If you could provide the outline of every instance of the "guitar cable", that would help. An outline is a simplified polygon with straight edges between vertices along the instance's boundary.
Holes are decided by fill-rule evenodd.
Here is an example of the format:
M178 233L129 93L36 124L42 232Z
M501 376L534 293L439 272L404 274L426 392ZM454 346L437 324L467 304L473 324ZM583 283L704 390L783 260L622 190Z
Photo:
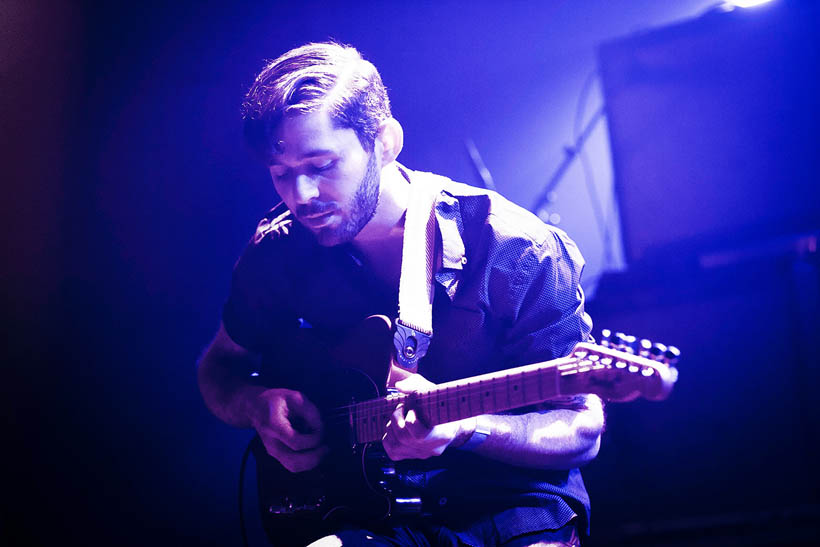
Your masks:
M381 492L374 487L368 475L366 465L366 455L371 443L366 443L362 449L361 462L362 475L368 488L373 492L382 497L386 504L386 511L382 518L385 519L391 516L393 508L393 503L391 497L383 492Z
M253 442L253 439L250 440L246 448L242 457L239 471L238 494L238 501L239 521L243 544L244 547L249 547L245 518L244 517L244 506L243 502L244 496L244 487L245 473Z

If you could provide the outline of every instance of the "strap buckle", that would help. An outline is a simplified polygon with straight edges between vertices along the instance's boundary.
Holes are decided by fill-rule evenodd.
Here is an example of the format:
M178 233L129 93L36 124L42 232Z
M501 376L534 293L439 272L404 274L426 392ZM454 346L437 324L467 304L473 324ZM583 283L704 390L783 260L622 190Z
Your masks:
M402 368L414 374L417 371L419 359L425 356L430 343L432 334L401 323L398 318L395 322L394 344L396 359Z

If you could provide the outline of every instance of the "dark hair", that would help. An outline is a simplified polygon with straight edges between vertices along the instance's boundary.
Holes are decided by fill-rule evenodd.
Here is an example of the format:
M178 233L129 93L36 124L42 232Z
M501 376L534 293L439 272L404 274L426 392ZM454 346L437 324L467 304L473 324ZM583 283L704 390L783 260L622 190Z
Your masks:
M242 104L245 138L252 149L264 161L268 161L277 144L271 142L273 132L284 116L317 111L326 108L336 127L353 129L365 151L372 151L380 123L391 116L389 100L380 76L374 65L364 59L355 48L332 42L308 44L289 51L267 64L251 86Z

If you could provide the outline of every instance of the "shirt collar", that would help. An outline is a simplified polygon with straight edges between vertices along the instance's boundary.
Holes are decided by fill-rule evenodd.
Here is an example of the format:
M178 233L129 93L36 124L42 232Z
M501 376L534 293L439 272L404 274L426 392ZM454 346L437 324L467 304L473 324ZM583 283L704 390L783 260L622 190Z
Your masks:
M467 261L463 239L464 229L459 203L456 197L442 189L436 197L435 210L438 232L441 239L440 259L438 263L434 278L445 290L451 300L454 298L462 272ZM433 174L409 170L397 162L397 166L401 174L412 184L414 180L424 179L426 177L438 177L444 180L448 180Z

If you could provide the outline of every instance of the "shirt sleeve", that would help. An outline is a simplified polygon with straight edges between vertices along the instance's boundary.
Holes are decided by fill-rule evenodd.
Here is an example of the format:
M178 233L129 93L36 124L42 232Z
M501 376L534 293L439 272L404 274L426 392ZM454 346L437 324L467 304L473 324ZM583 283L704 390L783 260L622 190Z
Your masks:
M568 355L577 343L588 339L592 326L592 321L584 309L584 294L579 281L585 263L575 243L562 231L551 228L542 242L529 245L519 255L515 277L511 284L510 293L509 326L505 331L502 343L502 355L511 363L532 363L554 359Z
M291 317L278 294L278 289L282 286L281 274L276 266L274 254L267 248L268 242L251 241L246 248L234 267L229 296L223 307L222 321L228 334L234 342L256 353L265 353L275 346L285 327L292 323Z

